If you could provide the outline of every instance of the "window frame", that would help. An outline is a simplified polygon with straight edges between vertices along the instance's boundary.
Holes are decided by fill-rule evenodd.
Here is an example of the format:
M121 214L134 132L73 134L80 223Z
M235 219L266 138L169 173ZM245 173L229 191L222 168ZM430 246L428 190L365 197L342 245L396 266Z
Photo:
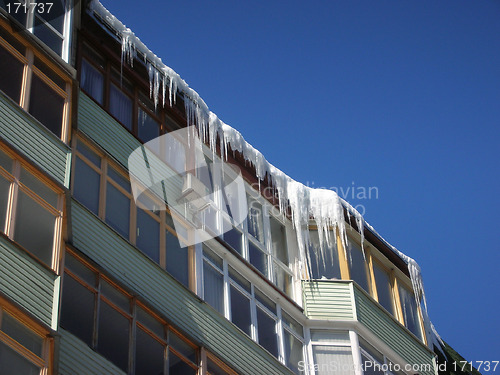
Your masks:
M15 102L25 111L52 134L60 139L65 143L69 142L71 123L70 115L71 111L72 89L71 79L67 78L63 72L58 68L42 54L31 46L24 40L10 30L10 26L6 25L0 20L0 26L18 42L24 46L26 50L24 55L20 53L17 49L0 36L0 48L3 48L16 59L23 64L23 75L20 84L21 88L20 92L20 96L17 101L11 98ZM59 136L53 133L48 127L43 124L30 113L30 97L31 93L33 76L35 76L39 79L60 97L64 100L63 109L61 115L62 121L59 127L61 133ZM38 68L34 58L39 59L42 64L44 64L53 73L65 82L65 89L61 88L58 84L52 81L42 70Z

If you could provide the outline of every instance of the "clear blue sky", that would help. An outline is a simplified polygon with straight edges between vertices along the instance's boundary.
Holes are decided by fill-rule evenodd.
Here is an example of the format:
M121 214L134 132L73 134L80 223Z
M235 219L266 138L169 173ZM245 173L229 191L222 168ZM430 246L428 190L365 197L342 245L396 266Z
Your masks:
M499 221L500 61L500 0L425 0L241 1L102 1L105 6L140 37L164 62L178 72L204 99L210 108L224 121L237 129L274 164L298 181L319 187L377 187L379 199L346 199L355 205L362 204L366 210L365 217L388 241L418 261L422 268L431 318L441 336L469 360L500 360L499 278L500 268Z

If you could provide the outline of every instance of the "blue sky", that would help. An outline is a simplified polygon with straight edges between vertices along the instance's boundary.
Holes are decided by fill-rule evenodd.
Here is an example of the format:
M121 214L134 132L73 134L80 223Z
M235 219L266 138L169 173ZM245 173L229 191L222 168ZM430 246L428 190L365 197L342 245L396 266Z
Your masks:
M500 133L500 0L450 0L428 1L375 0L293 1L103 1L103 4L124 23L169 66L176 70L222 120L239 130L272 163L297 180L315 187L362 188L377 187L378 197L373 193L371 199L346 199L365 211L365 218L388 241L418 261L422 269L431 318L441 336L470 361L500 360L498 349L500 297L498 276L500 256L498 212L500 208L498 189L500 182L498 147Z

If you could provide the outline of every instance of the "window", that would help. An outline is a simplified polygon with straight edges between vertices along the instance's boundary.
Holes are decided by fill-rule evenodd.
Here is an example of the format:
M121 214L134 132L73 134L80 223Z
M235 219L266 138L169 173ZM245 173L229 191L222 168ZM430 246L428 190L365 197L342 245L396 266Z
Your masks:
M401 366L393 364L386 356L379 352L367 343L360 340L360 345L361 363L364 375L393 375L397 374L399 375L404 374L400 369Z
M404 324L415 336L422 340L422 331L420 323L419 314L414 294L410 289L404 286L402 282L398 282L398 289L400 297L401 302L401 306Z
M75 157L72 187L74 197L92 212L98 216L120 235L134 245L144 254L168 272L188 288L190 283L189 270L189 262L193 248L180 245L187 234L187 229L183 232L181 222L175 229L172 217L168 211L159 209L165 206L158 198L142 194L141 201L149 207L157 207L157 210L144 210L135 204L128 178L123 169L113 162L106 156L81 139L76 140Z
M332 374L345 375L354 375L354 365L350 341L348 333L336 333L324 331L311 331L311 339L315 373L318 375L328 375Z
M339 258L336 240L335 236L333 232L328 233L330 244L324 237L322 247L319 237L319 232L316 230L309 230L309 252L311 272L311 277L314 279L320 279L324 278L329 279L341 279Z
M167 365L169 375L197 374L200 360L198 348L188 341L167 325L164 320L148 310L129 294L115 285L97 270L84 263L73 253L69 251L66 254L66 271L64 276L61 315L61 327L75 335L125 372L138 374L162 374Z
M392 286L390 274L386 268L381 265L378 261L374 260L373 263L373 268L376 284L377 291L378 301L388 312L394 315L394 309L392 291Z
M9 306L6 301L0 298L0 369L2 374L13 375L21 374L32 375L38 375L52 372L52 365L51 361L53 350L53 342L49 335L47 330L28 319L22 312Z
M35 35L58 55L62 57L67 62L69 58L69 44L71 39L68 35L70 28L66 25L70 23L71 8L72 8L70 1L58 0L54 0L49 3L42 3L31 0L19 0L15 1L4 1L0 2L0 6L6 10L10 14L28 30ZM22 5L18 6L19 2Z
M368 281L367 264L366 266L365 254L361 247L355 243L351 240L348 241L350 272L351 270L351 279L357 282L366 292L370 293Z
M71 87L70 81L62 77L61 73L47 61L30 48L26 48L10 35L8 42L4 37L8 37L2 31L0 35L0 89L9 97L59 138L66 142L68 130Z
M36 258L51 268L57 271L58 265L62 220L62 209L63 203L62 192L29 166L16 158L14 154L0 148L0 158L2 162L0 169L0 195L3 199L0 205L0 228L7 236L20 245Z
M299 363L303 358L304 341L303 336L303 327L277 304L239 272L207 246L203 244L203 299L273 355L279 359L295 373L299 374ZM228 296L223 292L228 289Z

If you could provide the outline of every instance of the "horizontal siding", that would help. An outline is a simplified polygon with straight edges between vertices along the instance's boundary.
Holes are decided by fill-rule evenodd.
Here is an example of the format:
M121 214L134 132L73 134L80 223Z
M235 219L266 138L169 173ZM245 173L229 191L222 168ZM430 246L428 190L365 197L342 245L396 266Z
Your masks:
M315 281L303 281L303 293L305 304L305 312L308 318L312 319L327 320L354 320L353 303L351 296L350 283L339 282L323 280Z
M109 375L124 375L125 373L92 349L82 341L64 329L59 329L60 336L59 357L59 375Z
M0 137L20 151L36 165L46 172L61 184L67 187L69 186L69 176L70 148L52 133L23 110L0 92Z
M426 347L420 342L409 334L407 330L398 323L394 321L390 315L385 310L369 297L355 285L355 295L357 314L359 322L364 325L393 350L397 353L410 364L433 364L433 359L434 355L428 351ZM434 375L434 371L426 372L422 370L422 374Z
M0 291L15 302L24 308L47 325L51 326L52 319L54 288L54 284L57 277L54 273L40 265L40 264L15 246L6 239L0 236Z
M72 231L73 245L100 265L134 292L160 311L170 320L172 324L200 343L242 374L291 374L291 372L207 304L201 301L164 271L115 233L95 216L73 199L71 207Z

